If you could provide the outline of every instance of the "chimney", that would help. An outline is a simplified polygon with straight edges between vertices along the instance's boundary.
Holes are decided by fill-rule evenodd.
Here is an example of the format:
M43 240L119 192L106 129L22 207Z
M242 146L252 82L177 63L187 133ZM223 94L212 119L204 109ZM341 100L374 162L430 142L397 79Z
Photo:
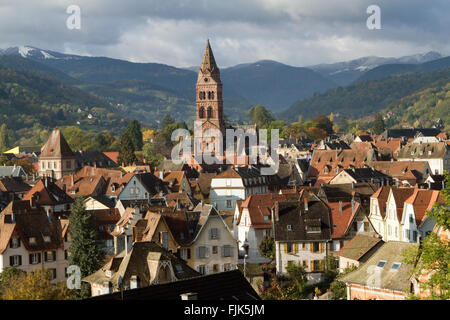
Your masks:
M134 275L132 277L131 275L130 282L130 289L135 289L140 288L140 281L138 276Z
M74 185L74 176L75 175L71 174L71 184L72 188Z
M44 184L47 189L47 176L44 176Z
M50 223L52 216L52 214L51 209L47 209L46 212L47 218Z
M160 170L159 173L159 179L162 180L164 179L164 170Z
M341 214L343 209L343 205L342 201L339 201L339 211Z
M304 201L304 211L308 211L308 200L305 196Z
M181 300L198 300L198 294L196 293L190 292L192 293L184 293L180 294Z
M352 182L352 189L356 188L355 187L355 182Z

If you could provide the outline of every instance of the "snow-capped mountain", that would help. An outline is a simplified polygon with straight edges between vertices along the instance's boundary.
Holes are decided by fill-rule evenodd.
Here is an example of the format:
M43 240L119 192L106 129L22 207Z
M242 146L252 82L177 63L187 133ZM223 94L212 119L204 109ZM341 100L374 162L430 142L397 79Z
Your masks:
M77 55L70 55L48 50L44 50L30 46L20 46L16 47L11 47L4 50L0 49L0 55L19 55L25 58L30 58L35 60L56 59L73 59Z
M307 67L329 78L342 85L346 85L359 78L364 73L379 66L387 64L419 64L435 60L443 57L437 52L431 51L426 53L406 56L395 58L376 57L376 56L363 57L358 59L330 64L321 64Z

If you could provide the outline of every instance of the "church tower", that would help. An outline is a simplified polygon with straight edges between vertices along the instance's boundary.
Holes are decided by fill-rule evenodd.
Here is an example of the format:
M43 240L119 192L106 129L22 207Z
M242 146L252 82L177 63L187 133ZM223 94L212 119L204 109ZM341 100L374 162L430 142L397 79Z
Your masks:
M225 129L223 119L222 84L221 82L219 69L216 64L210 44L208 39L201 64L198 73L198 78L196 86L196 122L194 132L196 136L195 141L195 153L198 154L207 149L212 150L213 146L216 153L219 149L219 143L223 142L218 139L217 135L207 133L206 130L211 129L218 129L225 137ZM202 137L197 137L200 130Z

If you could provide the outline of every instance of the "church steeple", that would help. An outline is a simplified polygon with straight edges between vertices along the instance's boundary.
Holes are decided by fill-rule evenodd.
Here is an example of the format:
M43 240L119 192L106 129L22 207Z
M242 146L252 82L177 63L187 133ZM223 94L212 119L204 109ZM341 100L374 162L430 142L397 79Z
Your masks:
M200 68L201 73L208 73L206 72L213 73L219 73L219 69L216 64L214 56L208 38L206 45L202 61Z

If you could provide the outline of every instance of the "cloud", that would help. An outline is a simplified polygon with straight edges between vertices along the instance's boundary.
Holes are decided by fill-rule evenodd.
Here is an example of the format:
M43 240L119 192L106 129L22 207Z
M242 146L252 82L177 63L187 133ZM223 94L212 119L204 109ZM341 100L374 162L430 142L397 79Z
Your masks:
M388 56L398 56L433 50L450 55L449 21L447 17L450 7L448 0L436 0L431 3L421 0L378 1L358 0L351 1L333 0L226 0L130 0L126 1L110 0L44 0L39 2L23 0L3 0L0 4L0 29L2 33L0 47L4 47L27 44L42 48L74 53L107 56L141 62L157 62L180 66L199 65L206 38L210 38L219 65L225 66L265 59L270 59L294 65L305 66L320 63L341 61L369 55ZM73 3L81 7L82 21L81 30L68 30L65 24L67 17L66 8ZM366 25L366 7L375 3L381 7L381 30L367 30Z

